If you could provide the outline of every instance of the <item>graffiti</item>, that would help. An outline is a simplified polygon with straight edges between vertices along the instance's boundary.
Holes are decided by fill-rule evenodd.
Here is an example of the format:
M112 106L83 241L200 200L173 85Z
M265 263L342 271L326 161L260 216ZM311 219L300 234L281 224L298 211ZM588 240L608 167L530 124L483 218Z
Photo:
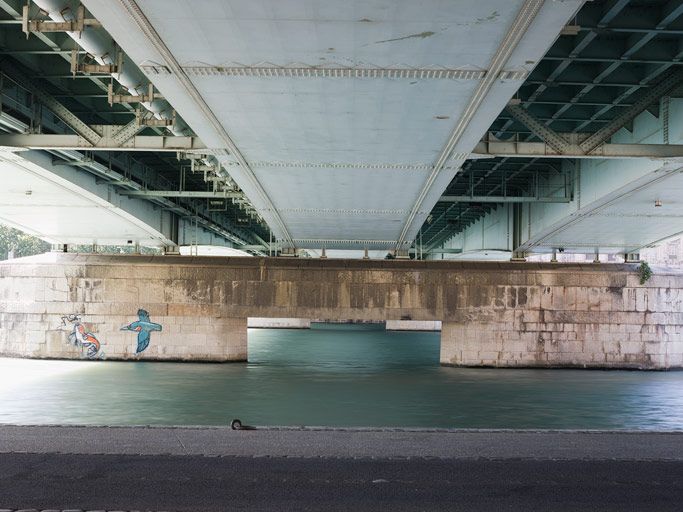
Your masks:
M133 331L138 333L136 354L143 352L149 345L151 332L156 331L162 331L162 325L150 321L149 313L143 309L139 309L137 313L139 318L139 320L121 328L122 331Z
M78 314L67 314L69 315L62 316L61 319L62 323L61 326L64 327L71 323L80 322L81 316Z
M85 349L88 359L103 358L104 354L100 352L101 344L94 334L86 331L85 327L81 321L80 315L74 314L70 314L61 317L63 327L68 327L70 324L72 328L68 336L68 340L73 345Z

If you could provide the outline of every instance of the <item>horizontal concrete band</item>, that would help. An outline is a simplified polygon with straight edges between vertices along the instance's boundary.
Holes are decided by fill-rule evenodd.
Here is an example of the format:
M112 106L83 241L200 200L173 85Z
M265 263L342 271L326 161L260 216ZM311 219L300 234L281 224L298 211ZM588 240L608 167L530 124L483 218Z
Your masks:
M61 314L65 302L89 315L124 314L129 307L144 307L150 314L174 317L199 316L236 318L257 317L333 320L376 320L465 321L471 309L480 308L507 311L516 309L561 311L588 311L582 322L595 322L599 312L681 313L679 292L683 273L658 274L641 286L634 265L578 265L413 261L293 260L287 259L112 256L53 254L0 263L1 312L35 314ZM556 314L549 322L562 322ZM642 315L634 315L633 320L640 322Z
M226 427L203 428L56 426L22 426L0 425L0 453L59 453L82 454L176 455L263 457L395 458L492 459L603 460L683 460L683 432L602 432L580 431L497 431L493 430L467 431L333 429L283 429L261 428L251 431L234 431Z
M441 363L459 366L561 366L662 369L683 367L683 273L658 271L642 285L635 265L419 261L307 260L280 258L226 258L158 256L109 256L55 253L0 263L0 355L71 358L84 356L114 359L140 359L231 361L247 359L247 317L286 319L290 318L327 320L441 322ZM142 311L152 330L146 344L132 331ZM96 338L102 347L97 351L84 340L85 333Z

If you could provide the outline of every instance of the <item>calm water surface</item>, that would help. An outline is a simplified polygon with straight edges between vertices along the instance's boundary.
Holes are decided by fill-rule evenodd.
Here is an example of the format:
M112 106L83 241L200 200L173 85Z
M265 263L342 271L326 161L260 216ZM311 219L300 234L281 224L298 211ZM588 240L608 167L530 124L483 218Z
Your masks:
M439 367L439 333L387 332L378 327L321 325L311 330L249 330L249 363L219 364L59 361L0 359L0 423L44 424L49 423L128 425L134 424L225 425L234 417L255 425L390 426L478 428L683 429L683 372L463 369Z

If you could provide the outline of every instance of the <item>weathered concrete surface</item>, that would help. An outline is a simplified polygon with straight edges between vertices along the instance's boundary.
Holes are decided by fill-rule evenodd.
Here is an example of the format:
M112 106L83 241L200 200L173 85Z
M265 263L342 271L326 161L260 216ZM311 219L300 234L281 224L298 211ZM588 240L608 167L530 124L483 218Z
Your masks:
M99 340L104 356L110 359L145 358L225 361L246 359L247 317L295 318L368 321L402 320L443 321L441 363L468 366L566 366L664 369L683 366L683 273L657 271L645 285L640 285L635 265L614 265L431 261L310 260L165 256L110 256L55 253L0 263L0 354L33 357L82 357L88 345L69 344L69 334L77 323ZM163 330L151 331L149 347L136 356L137 332L119 330L138 319L138 309L148 311L151 322L160 324Z
M385 324L386 330L407 331L440 331L442 326L441 321L429 321L407 320L387 320Z
M270 318L248 317L248 328L266 328L289 329L311 329L311 319L291 318Z

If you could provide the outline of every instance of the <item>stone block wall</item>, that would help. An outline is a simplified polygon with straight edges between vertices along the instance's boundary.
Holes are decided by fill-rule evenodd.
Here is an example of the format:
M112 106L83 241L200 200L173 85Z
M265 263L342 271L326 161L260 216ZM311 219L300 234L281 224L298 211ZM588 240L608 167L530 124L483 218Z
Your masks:
M13 357L110 360L245 361L247 357L247 319L216 315L209 312L203 312L187 302L165 302L169 294L159 279L136 279L132 269L124 267L106 269L105 275L94 278L85 277L84 273L73 267L44 265L20 266L16 276L0 276L0 355ZM140 340L140 331L148 331L148 340ZM147 325L140 322L146 312Z
M442 328L441 361L445 365L504 367L554 367L664 369L683 367L683 293L680 276L656 276L642 286L635 276L608 274L601 276L576 276L558 280L557 276L538 274L539 283L533 286L486 287L478 291L478 306L465 309L458 321L444 322Z
M14 357L73 359L120 360L137 359L184 361L245 361L247 357L247 332L246 319L151 315L151 321L160 325L161 331L151 331L148 345L138 352L138 332L120 330L138 319L137 310L128 315L114 314L91 314L91 308L85 308L79 313L20 313L6 312L0 313L0 355ZM83 327L84 339L77 341L72 333L77 330L79 325ZM96 339L97 343L91 342L90 335Z
M683 367L683 273L655 269L655 276L641 286L635 265L556 264L437 261L317 260L167 256L110 256L55 253L0 263L0 355L31 357L237 361L247 359L247 317L375 321L442 322L441 363L456 366L633 368L662 369Z

